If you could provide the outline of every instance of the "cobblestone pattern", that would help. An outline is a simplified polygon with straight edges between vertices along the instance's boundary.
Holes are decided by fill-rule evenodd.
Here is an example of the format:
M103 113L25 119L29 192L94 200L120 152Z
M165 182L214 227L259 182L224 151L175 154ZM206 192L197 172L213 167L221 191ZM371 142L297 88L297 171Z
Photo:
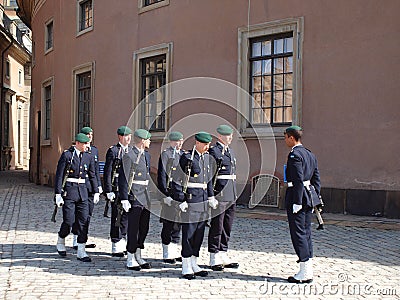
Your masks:
M240 263L240 268L232 271L211 272L208 277L189 281L181 278L180 263L174 266L163 264L160 240L161 225L154 214L151 218L151 227L145 246L144 255L153 265L153 269L136 272L125 269L126 258L114 258L110 257L111 243L108 237L109 219L102 217L104 201L96 205L88 242L97 244L96 248L87 250L93 261L89 263L77 262L75 250L67 246L68 256L62 259L56 252L55 244L62 214L57 214L57 224L50 222L53 205L53 189L28 183L26 173L2 172L0 176L0 259L0 299L169 299L173 298L190 299L400 299L400 231L330 225L323 231L314 231L314 283L307 285L286 284L285 279L297 272L296 258L290 240L286 220L264 220L238 217L235 221L231 243L230 257ZM204 242L199 262L206 267L209 257ZM73 237L67 237L67 245L71 246Z

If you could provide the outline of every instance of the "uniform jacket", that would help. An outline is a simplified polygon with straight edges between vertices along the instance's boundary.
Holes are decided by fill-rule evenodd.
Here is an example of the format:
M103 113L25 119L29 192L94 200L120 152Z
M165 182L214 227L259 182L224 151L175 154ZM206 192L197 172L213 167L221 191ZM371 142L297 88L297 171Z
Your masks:
M301 145L294 147L288 156L286 172L286 178L288 182L292 182L293 186L287 188L285 200L288 207L294 204L312 206L312 203L309 195L306 191L303 182L309 180L314 187L318 195L320 194L320 187L321 189L319 172L316 158L312 152Z
M222 158L222 166L220 170L217 175L232 175L236 174L236 159L232 150L232 148L222 154L224 146L220 143L216 143L216 145L210 148L209 153L215 160L216 162ZM237 198L236 187L236 181L231 179L217 179L214 191L217 197L218 201L229 202L235 202Z
M57 167L55 181L55 194L62 194L66 191L66 195L63 195L65 199L80 200L78 199L87 200L88 198L88 190L86 184L81 184L69 182L66 182L65 189L66 190L62 191L62 184L64 171L68 163L72 161L71 167L68 176L69 178L84 179L87 181L89 181L95 194L98 192L98 183L95 172L95 165L94 156L86 152L82 152L82 158L80 159L76 154L74 146L69 148L70 149L64 151L61 156L58 162Z
M102 186L100 175L99 166L99 153L97 147L93 146L90 146L89 150L88 148L88 153L93 156L95 164L95 174L97 182L97 186ZM88 180L87 179L86 183L88 190L89 194L93 194L94 193L94 189L90 181Z
M116 192L118 189L119 167L117 170L116 176L114 180L114 187L112 181L113 166L114 162L118 157L120 160L119 166L123 165L122 164L122 158L125 153L120 143L117 144L112 146L107 150L105 163L104 170L103 181L104 179L104 192L106 193L113 192L111 191ZM129 145L127 149L130 149Z
M139 150L135 147L133 147L123 156L122 161L122 166L120 167L118 184L119 188L119 195L121 200L130 200L132 203L132 205L149 207L150 202L148 191L148 186L140 185L133 183L131 188L129 192L128 183L129 177L131 173L132 166L137 162L137 158L139 154ZM146 151L144 151L139 160L133 180L143 181L150 180L150 154Z
M179 162L180 166L180 171L175 173L176 175L176 180L175 177L172 184L173 186L173 190L174 200L181 202L187 201L189 207L189 211L195 211L204 212L208 211L208 197L214 196L213 188L212 184L213 170L212 158L208 153L204 153L202 161L200 161L200 156L198 152L193 150L182 155ZM207 188L187 188L187 191L186 196L183 192L183 187L185 176L184 172L188 163L191 158L192 151L195 151L189 182L196 183L202 183L207 185ZM187 194L191 194L191 200L187 195Z
M172 147L168 147L168 148L164 150L161 154L159 158L158 165L157 181L158 185L158 189L166 196L172 196L172 194L169 190L167 186L167 174L168 170L166 170L167 164L168 164L168 160L173 157L174 153L174 148ZM179 161L181 157L184 152L181 150L177 150L179 151L176 151L174 160L172 164L172 168L171 177L174 177L174 173L176 172ZM172 178L170 181L171 181L172 184Z

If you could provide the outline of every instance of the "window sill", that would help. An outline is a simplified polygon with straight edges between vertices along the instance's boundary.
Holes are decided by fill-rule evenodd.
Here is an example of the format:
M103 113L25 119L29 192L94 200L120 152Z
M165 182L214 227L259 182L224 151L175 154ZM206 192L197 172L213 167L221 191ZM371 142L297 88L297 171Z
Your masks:
M52 47L50 48L46 50L45 49L44 55L46 55L51 52L53 51L54 47Z
M48 140L42 140L41 142L41 146L51 146L51 140L50 139Z
M159 2L146 6L142 6L142 4L143 0L137 0L139 1L138 10L138 14L141 14L146 12L149 11L162 7L167 6L170 4L170 0L166 0Z
M87 33L93 30L93 26L92 26L90 27L89 27L80 31L78 31L76 37L78 37Z
M240 137L243 140L266 139L283 139L284 137L284 131L286 127L270 127L266 128L246 128L241 130Z

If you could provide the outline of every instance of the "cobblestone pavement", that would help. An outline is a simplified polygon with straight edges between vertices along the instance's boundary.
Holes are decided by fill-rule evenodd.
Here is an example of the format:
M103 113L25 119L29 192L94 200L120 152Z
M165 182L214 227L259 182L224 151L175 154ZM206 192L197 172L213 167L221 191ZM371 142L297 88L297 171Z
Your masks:
M208 277L189 281L180 278L181 271L180 264L173 266L164 264L161 259L162 255L160 236L161 227L157 216L152 215L150 232L146 241L144 255L153 265L153 269L136 272L125 269L125 258L113 258L109 255L111 244L108 238L109 220L102 216L104 201L96 205L88 242L97 244L97 248L88 250L93 260L90 264L77 261L75 251L69 247L67 257L61 259L56 252L55 245L62 214L57 214L57 224L50 222L53 192L51 188L28 183L26 172L8 171L0 173L0 298L5 299L167 299L175 298L191 299L400 299L400 241L399 220L382 220L345 216L329 217L325 231L314 231L314 283L306 285L287 284L285 279L297 272L296 258L290 241L287 224L282 214L271 214L240 209L234 225L230 254L241 266L235 271L211 272ZM200 264L207 265L208 255L204 242L200 259ZM67 244L71 245L73 237L67 237Z

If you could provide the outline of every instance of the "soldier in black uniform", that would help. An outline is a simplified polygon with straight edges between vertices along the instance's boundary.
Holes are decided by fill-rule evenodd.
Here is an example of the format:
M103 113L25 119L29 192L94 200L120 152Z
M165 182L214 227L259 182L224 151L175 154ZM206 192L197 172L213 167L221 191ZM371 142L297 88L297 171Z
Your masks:
M101 195L103 191L101 181L99 167L99 153L97 147L91 145L93 138L93 132L92 128L88 127L83 127L80 132L86 135L89 139L89 145L87 148L87 152L93 156L95 161L95 171L98 187L99 192ZM90 219L93 214L94 204L99 203L94 201L94 190L89 180L87 180L86 185L88 189L89 211L88 225L87 226L89 231ZM73 238L73 248L77 251L77 226L75 223L72 228ZM97 246L92 243L90 244L86 244L86 248L94 248Z
M176 172L177 178L173 180L173 191L174 199L182 203L178 206L181 210L182 224L182 271L183 277L190 280L197 276L205 277L209 273L198 266L197 261L204 236L206 221L208 218L208 206L215 209L219 203L214 196L212 181L213 174L211 158L207 152L212 138L210 134L206 132L200 132L195 135L196 142L195 148L187 153L183 154L180 160L180 170L184 170L189 174L189 179L181 172ZM192 163L192 167L189 173L187 166Z
M236 186L236 159L232 151L229 147L232 141L233 135L233 129L227 125L221 125L217 128L218 136L218 141L215 146L211 147L209 151L210 155L215 158L217 168L214 179L215 181L214 192L219 204L217 209L213 212L213 216L211 220L208 239L208 250L210 253L210 265L212 270L217 271L221 271L225 268L238 268L238 263L232 262L227 257L228 246L234 217L237 197Z
M161 236L163 252L163 260L167 263L175 264L176 260L180 260L180 256L178 253L178 246L180 239L180 223L176 222L177 214L178 216L177 206L173 203L171 187L173 173L175 172L180 159L183 153L182 147L183 141L183 134L176 131L170 133L168 137L170 142L170 146L162 152L159 158L157 178L158 180L158 188L165 197L162 200L162 206L160 220L163 224L162 227Z
M291 126L285 130L285 144L292 149L288 156L286 172L286 178L288 182L288 187L286 193L285 201L287 212L292 243L300 263L300 269L298 273L288 278L288 281L292 283L310 283L313 279L313 269L312 264L313 250L311 234L311 222L313 205L311 197L308 192L312 185L319 196L320 192L320 177L316 158L313 153L301 145L302 129L298 126Z
M79 133L75 137L76 144L63 152L58 162L55 181L55 200L58 207L62 206L63 216L63 221L58 233L57 250L60 256L66 256L65 238L70 232L72 226L76 219L78 236L77 240L78 244L77 259L85 262L91 261L85 250L85 245L87 241L89 209L88 196L88 191L86 185L86 178L88 177L92 185L94 193L94 200L98 202L99 198L97 180L95 173L95 166L94 157L86 152L90 140L85 134ZM68 177L63 191L62 184L65 172L68 172ZM70 164L69 170L66 168Z
M116 226L116 221L118 213L117 201L119 197L118 188L118 182L119 170L122 164L122 157L131 149L129 145L131 141L132 132L130 128L126 126L122 126L117 129L117 133L119 142L108 149L105 162L103 180L104 178L104 190L108 199L111 203L111 216L110 235L112 243L112 256L117 257L123 257L126 250L126 238L128 221L126 212L121 215L120 227Z
M151 135L147 130L139 129L134 132L134 147L127 153L123 156L122 163L119 174L119 194L123 208L127 212L128 220L127 245L127 268L133 270L150 269L151 265L142 258L141 250L144 249L144 243L149 229L150 211L150 201L148 187L150 176L150 155L146 150L150 145L150 139Z

